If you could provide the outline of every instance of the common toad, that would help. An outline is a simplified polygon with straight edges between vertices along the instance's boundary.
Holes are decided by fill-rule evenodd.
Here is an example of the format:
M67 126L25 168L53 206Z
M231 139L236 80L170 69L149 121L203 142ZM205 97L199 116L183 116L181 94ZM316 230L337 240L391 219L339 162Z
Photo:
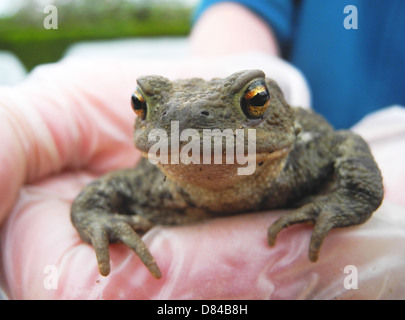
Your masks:
M133 249L154 277L161 278L161 271L140 236L155 225L176 225L190 223L213 217L277 208L294 208L271 225L268 230L268 243L273 246L280 231L293 224L307 222L314 223L308 254L311 261L316 261L324 238L332 228L349 226L364 223L380 205L383 197L382 177L365 141L354 133L344 130L336 131L319 115L310 110L290 107L286 102L278 85L257 69L235 73L226 78L207 81L198 78L172 81L160 76L146 76L138 78L138 87L132 95L131 104L136 114L134 144L142 153L143 157L135 168L124 169L108 173L84 188L72 205L71 218L82 239L94 246L100 273L105 276L110 273L109 243L122 242Z

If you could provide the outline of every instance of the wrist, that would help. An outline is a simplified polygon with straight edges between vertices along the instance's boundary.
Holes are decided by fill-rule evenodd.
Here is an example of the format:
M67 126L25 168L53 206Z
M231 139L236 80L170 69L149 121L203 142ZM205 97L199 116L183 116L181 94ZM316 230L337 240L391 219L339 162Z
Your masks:
M279 50L277 40L270 26L254 13L247 8L236 3L227 2L214 5L206 10L197 21L190 36L191 53L195 56L210 56L231 54L249 52L260 52L273 55L279 55Z

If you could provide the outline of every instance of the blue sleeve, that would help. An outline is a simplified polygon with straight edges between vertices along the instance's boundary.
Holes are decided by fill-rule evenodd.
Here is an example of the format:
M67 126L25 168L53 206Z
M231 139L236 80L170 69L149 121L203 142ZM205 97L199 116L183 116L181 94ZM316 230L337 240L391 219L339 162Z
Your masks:
M231 2L240 4L250 9L267 23L274 31L282 47L286 45L291 38L292 32L292 26L293 10L294 8L292 0L232 0ZM223 0L201 0L196 12L195 19L196 19L209 7L217 3L226 2Z

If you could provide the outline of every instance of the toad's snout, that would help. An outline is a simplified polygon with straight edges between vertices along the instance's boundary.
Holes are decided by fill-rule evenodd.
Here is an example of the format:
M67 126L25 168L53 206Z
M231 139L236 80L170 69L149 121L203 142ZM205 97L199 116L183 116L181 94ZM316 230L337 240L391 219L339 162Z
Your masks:
M186 129L223 129L223 125L226 121L233 118L232 112L222 104L207 100L201 100L199 101L190 101L186 103L179 104L174 103L168 104L166 110L163 112L161 120L168 126L174 121L178 121L180 132ZM234 127L230 123L230 128ZM219 126L221 123L221 128Z

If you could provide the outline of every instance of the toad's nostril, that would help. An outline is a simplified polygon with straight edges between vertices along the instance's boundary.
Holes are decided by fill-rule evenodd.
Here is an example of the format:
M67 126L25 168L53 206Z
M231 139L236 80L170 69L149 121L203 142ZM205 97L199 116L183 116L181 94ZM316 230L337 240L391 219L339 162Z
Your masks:
M205 111L203 111L202 110L201 115L208 116L209 116L209 112Z

